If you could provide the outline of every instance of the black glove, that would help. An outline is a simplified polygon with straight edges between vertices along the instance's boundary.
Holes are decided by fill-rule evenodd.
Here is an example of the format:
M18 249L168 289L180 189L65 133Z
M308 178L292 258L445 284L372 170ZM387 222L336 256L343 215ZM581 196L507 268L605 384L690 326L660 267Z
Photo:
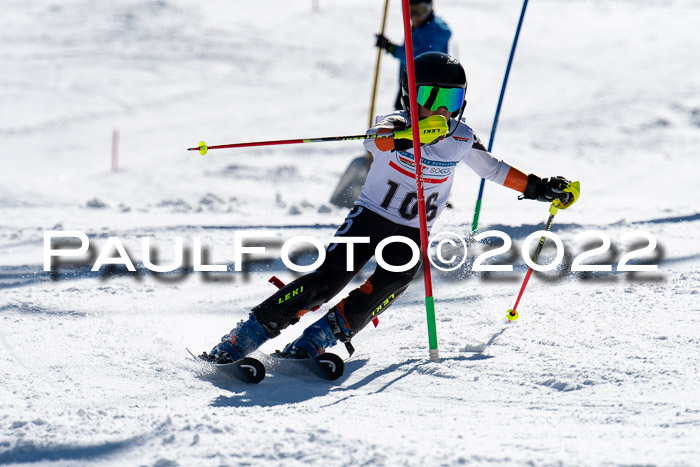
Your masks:
M394 149L402 151L408 150L413 148L413 141L409 139L402 139L394 138ZM435 140L429 143L421 143L421 147L430 146L428 145L436 144L444 138L436 138Z
M385 37L384 35L380 34L376 34L376 46L385 50L389 53L392 54L394 53L396 46Z
M394 139L394 150L405 151L413 148L413 141L408 139Z
M560 176L542 179L531 173L528 177L527 185L522 197L526 199L535 199L542 202L551 202L557 199L561 200L563 204L567 204L574 198L572 193L563 191L570 182L565 178Z

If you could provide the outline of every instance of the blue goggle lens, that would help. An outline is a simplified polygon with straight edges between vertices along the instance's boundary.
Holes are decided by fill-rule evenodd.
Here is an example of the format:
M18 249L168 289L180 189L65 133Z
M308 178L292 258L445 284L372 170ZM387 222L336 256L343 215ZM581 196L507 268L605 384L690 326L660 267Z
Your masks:
M464 100L465 92L464 88L444 88L436 86L431 86L423 85L418 87L417 94L417 101L418 105L428 108L433 112L441 107L445 107L448 111L453 112L458 111L461 107Z

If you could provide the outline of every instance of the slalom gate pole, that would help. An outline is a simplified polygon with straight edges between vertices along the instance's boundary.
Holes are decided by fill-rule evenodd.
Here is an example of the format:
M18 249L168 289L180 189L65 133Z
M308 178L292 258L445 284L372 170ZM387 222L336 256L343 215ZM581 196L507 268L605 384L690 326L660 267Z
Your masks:
M506 70L500 94L494 119L492 126L487 150L491 153L492 149L502 104L514 55L519 37L527 6L529 0L524 0L523 6L517 27ZM472 224L472 232L475 232L478 226L478 222L480 213L483 194L486 179L482 178L481 181Z
M418 125L414 128L387 133L367 134L347 136L336 136L316 138L266 141L228 144L211 146L207 146L203 141L196 147L188 148L187 151L198 151L204 156L209 150L216 149L226 149L259 146L280 145L322 142L331 142L389 138L410 139L417 136L420 142L431 142L436 138L445 135L449 129L445 118L439 115L435 115L425 119Z
M509 321L514 321L518 319L517 307L527 285L533 271L532 267L528 267L528 270L524 279L514 306L513 308L508 310L506 316ZM558 211L558 209L553 202L549 209L550 214L545 226L545 232L550 230L555 216ZM541 252L546 240L546 236L541 236L537 247L532 259L535 263L537 258Z
M405 41L409 95L413 137L413 143L417 191L417 200L420 228L421 255L423 262L426 310L427 316L429 340L429 354L431 362L439 362L439 352L437 340L435 312L432 291L430 264L428 253L428 238L426 212L423 183L421 147L419 133L417 97L411 26L409 7L409 0L402 0L402 5Z

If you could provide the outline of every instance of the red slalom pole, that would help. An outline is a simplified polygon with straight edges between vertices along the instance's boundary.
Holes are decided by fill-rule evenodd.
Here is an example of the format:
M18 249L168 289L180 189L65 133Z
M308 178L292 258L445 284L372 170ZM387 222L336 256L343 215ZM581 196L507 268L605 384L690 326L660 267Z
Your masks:
M412 132L413 136L413 145L416 173L417 199L420 227L421 254L423 263L426 309L428 325L430 361L439 362L439 353L437 341L436 325L430 266L428 254L428 238L426 212L423 183L421 148L419 134L417 97L410 14L409 0L402 0L402 4L406 55Z

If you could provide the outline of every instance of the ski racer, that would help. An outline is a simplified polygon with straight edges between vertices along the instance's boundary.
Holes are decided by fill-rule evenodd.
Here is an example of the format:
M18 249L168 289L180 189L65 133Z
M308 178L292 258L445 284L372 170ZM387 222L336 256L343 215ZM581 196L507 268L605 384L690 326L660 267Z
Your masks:
M412 141L407 139L383 138L365 140L365 146L375 157L358 200L336 232L335 237L369 237L370 243L353 244L354 265L347 264L347 243L335 243L328 246L325 260L318 269L293 281L253 308L247 319L243 320L208 353L203 353L202 358L218 363L228 363L244 357L300 319L307 311L316 309L334 298L372 257L379 242L391 236L404 236L420 246L415 170ZM460 61L444 53L427 52L414 59L419 115L414 118L410 113L408 81L405 72L401 81L403 110L378 118L368 134L388 132L409 128L413 122L435 115L442 115L448 121L449 129L442 137L422 147L427 224L429 230L443 209L453 182L456 165L462 160L481 177L521 193L520 198L549 202L558 199L567 206L575 201L573 194L564 190L569 182L562 177L542 178L532 174L528 175L491 155L462 118L466 103L467 78ZM351 352L350 340L377 316L391 306L407 288L422 266L420 261L409 271L393 272L379 265L365 282L336 304L322 317L305 329L300 337L287 345L281 355L288 358L308 358L320 355L339 341L346 343ZM382 258L390 265L406 265L414 254L408 243L392 242L383 249Z
M452 33L450 28L443 19L434 14L432 0L410 0L410 15L412 27L412 40L414 57L429 51L448 53L448 43ZM405 45L397 45L388 40L383 34L376 34L376 46L385 50L399 60L399 83L407 63L406 60ZM395 110L401 110L401 86L395 102Z

